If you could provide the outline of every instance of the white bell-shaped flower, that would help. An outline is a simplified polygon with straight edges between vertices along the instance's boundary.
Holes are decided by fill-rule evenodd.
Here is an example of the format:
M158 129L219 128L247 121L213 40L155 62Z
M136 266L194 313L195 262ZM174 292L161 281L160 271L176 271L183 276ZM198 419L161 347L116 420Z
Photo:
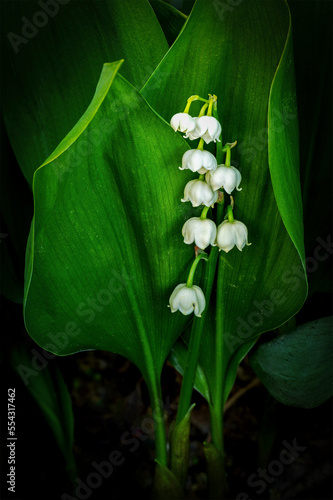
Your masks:
M244 223L236 220L232 222L225 220L218 226L217 231L216 244L218 245L219 249L225 251L227 254L235 245L241 252L245 245L251 245L248 242L248 232L247 228Z
M236 168L232 166L228 167L224 165L219 165L214 172L208 172L205 177L206 181L211 187L214 191L219 189L223 187L226 192L230 195L235 188L240 191L239 185L242 178L240 172Z
M171 127L177 132L177 131L186 132L191 132L195 129L196 123L195 119L191 117L188 113L178 113L172 116L170 123Z
M182 167L179 166L180 170L188 169L193 172L197 172L200 174L204 174L209 171L214 171L217 167L217 163L216 159L214 155L208 151L197 149L192 149L185 152L182 159Z
M200 287L195 285L188 287L186 283L182 283L177 286L172 293L169 300L169 307L171 308L171 312L176 312L178 309L182 314L187 315L191 314L193 311L196 316L200 317L204 309L206 304L205 297Z
M195 179L188 182L185 187L184 192L184 198L181 200L182 202L191 201L193 208L201 205L211 206L217 201L218 197L218 192L212 190L208 184L204 181L197 179Z
M199 138L203 138L206 144L208 144L213 141L215 142L218 141L220 142L221 126L217 119L211 116L202 116L195 119L195 127L192 131L188 131L184 137L188 138L192 140Z
M209 245L215 246L216 232L217 232L215 223L209 219L201 219L198 217L193 217L186 221L182 229L182 234L184 238L184 243L189 244L195 243L195 245L201 249L205 249Z

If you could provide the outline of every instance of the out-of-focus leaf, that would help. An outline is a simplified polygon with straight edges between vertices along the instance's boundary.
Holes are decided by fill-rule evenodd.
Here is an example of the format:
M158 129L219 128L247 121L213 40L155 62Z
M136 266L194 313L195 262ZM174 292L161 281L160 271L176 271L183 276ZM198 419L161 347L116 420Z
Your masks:
M26 377L26 371L30 369L31 363L28 353L22 345L21 347L14 347L11 353L11 364L20 376L24 375L27 381L26 386L39 407L45 418L66 461L68 472L72 474L75 469L75 464L73 452L74 434L74 419L70 395L67 387L59 369L55 367L51 374L51 370L47 366L37 373Z
M43 2L13 0L4 2L2 6L2 104L7 132L19 164L30 184L33 173L50 154L83 114L89 103L104 63L121 59L125 60L121 72L134 85L140 89L168 49L168 44L148 0L139 0L128 2L121 0L91 1L75 1L62 4L54 2L44 9L39 5ZM45 19L43 26L37 28Z
M312 408L321 404L332 396L333 382L333 317L327 317L298 326L293 332L281 335L269 341L261 343L250 356L251 365L257 375L272 395L279 401L284 404L297 407Z

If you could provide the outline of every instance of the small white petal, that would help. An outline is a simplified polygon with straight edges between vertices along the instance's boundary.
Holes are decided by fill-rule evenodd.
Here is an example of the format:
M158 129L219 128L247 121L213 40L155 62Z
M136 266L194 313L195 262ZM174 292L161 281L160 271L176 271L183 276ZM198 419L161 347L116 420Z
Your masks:
M201 288L195 285L188 287L185 282L176 286L170 297L169 302L170 307L172 313L178 310L185 315L190 315L193 311L195 315L200 317L205 307L205 298Z
M170 123L171 127L176 131L187 132L185 131L190 131L194 130L196 124L194 120L189 114L185 113L178 113L172 116Z
M192 149L185 152L182 159L182 165L181 170L188 169L194 172L205 173L208 171L214 171L217 167L217 162L215 156L209 152L196 149Z
M225 220L218 226L217 231L216 244L218 245L219 249L224 251L227 253L236 245L241 252L245 245L249 245L247 240L248 238L248 232L246 226L242 222L235 220L232 222Z
M195 129L191 133L191 138L195 139L199 138L203 138L206 143L208 144L213 141L215 142L221 140L219 139L221 132L221 126L217 119L211 116L203 116L196 119L196 124Z
M241 175L239 171L234 167L227 167L224 165L219 165L214 172L208 172L206 175L206 182L211 186L214 191L223 187L225 191L229 194L235 189L240 190L238 187L241 181Z
M217 200L218 196L218 192L211 189L206 182L198 179L194 179L186 184L184 191L184 198L181 200L182 202L191 201L193 208L201 205L212 206Z
M182 234L184 238L184 243L188 244L192 244L194 242L196 246L203 250L209 245L215 246L216 232L216 225L212 220L208 219L201 220L199 217L194 217L185 222L182 229Z

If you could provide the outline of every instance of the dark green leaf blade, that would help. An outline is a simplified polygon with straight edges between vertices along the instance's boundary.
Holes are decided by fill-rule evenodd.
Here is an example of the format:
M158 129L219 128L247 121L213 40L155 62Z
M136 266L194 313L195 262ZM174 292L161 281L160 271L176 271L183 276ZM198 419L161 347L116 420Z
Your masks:
M279 336L258 346L250 356L251 365L257 375L272 395L280 402L287 405L308 408L313 408L323 403L332 396L333 378L333 317L327 317L298 326L294 331Z
M3 77L2 90L2 104L7 131L18 162L30 185L33 173L50 154L83 114L91 98L104 63L121 59L126 59L121 71L123 76L140 89L168 49L168 44L148 0L137 0L131 3L118 0L69 2L61 5L54 1L54 14L46 14L35 1L13 1L4 2L2 10ZM37 28L33 21L44 18L47 22L43 27Z

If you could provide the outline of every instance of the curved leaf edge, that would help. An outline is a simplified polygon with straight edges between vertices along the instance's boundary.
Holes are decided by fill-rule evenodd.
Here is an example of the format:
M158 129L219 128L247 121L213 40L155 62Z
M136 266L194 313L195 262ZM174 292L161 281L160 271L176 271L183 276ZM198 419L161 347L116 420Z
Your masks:
M303 211L301 201L298 207L299 211L299 226L302 231L302 241L297 241L297 239L290 227L283 209L281 207L281 193L277 184L272 165L271 148L270 148L272 133L272 121L271 114L272 96L275 89L275 84L281 71L288 55L288 51L292 51L292 21L291 14L287 0L283 0L288 11L289 23L288 31L283 51L272 81L270 89L268 107L268 143L269 167L274 195L281 218L287 232L299 255L304 272L307 289L308 291L308 285L306 277L305 256L303 221ZM298 200L302 200L299 169L299 162L297 165L297 182L294 186ZM294 83L295 82L295 78L293 74ZM307 292L304 300L305 301L307 294Z
M74 126L47 159L34 172L32 184L32 192L34 198L35 186L35 180L40 170L57 158L67 150L80 136L92 121L105 98L111 86L118 71L124 60L120 60L113 63L104 63L95 93L90 103L85 112ZM23 307L23 314L26 330L29 331L25 316L25 310L33 273L34 257L35 215L32 220L26 248L25 269ZM34 199L34 215L35 213L35 197Z

